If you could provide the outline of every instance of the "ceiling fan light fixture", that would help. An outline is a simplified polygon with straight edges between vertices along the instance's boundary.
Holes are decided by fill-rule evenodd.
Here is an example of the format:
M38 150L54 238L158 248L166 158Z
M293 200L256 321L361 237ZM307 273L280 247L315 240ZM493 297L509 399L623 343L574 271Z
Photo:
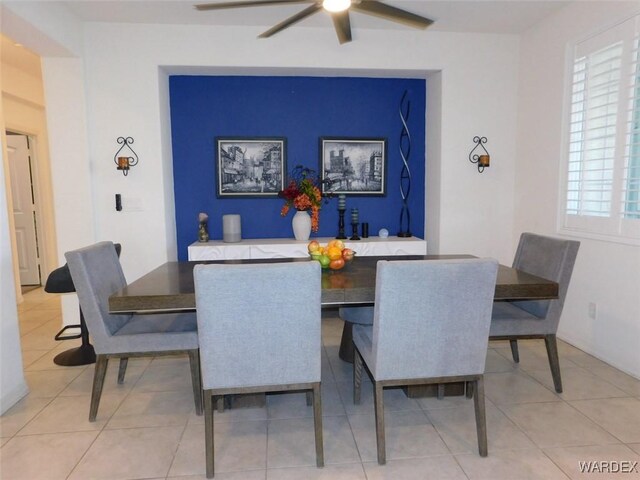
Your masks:
M351 5L351 0L323 0L322 6L326 10L330 12L337 13L342 12L348 9Z

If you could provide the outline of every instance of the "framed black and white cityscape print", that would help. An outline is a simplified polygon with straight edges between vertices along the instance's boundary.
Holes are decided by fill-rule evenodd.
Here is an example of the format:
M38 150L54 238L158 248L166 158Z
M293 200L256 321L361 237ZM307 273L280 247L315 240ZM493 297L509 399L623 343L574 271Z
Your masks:
M238 137L226 138L218 137L216 143L217 197L222 198L247 197L276 197L279 191L283 189L286 175L286 138Z
M321 169L322 193L354 195L382 196L386 195L386 173L387 165L386 138L328 138L320 138Z

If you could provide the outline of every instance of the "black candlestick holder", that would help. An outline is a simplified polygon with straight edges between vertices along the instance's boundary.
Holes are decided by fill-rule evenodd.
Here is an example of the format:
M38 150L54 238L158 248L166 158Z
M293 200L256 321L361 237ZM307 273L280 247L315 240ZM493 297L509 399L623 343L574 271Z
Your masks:
M360 240L360 238L358 235L358 227L359 223L358 222L354 222L351 224L352 226L353 235L350 238L350 240Z
M338 226L339 230L336 239L347 239L346 235L345 234L345 223L344 218L346 209L338 209L339 215L339 221Z

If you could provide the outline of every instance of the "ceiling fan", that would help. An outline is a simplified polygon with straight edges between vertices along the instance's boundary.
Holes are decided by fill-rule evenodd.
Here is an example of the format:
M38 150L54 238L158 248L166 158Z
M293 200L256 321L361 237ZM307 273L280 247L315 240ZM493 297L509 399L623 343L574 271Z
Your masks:
M194 5L196 9L201 11L262 6L290 4L311 4L298 13L286 19L259 35L260 38L267 38L324 9L331 15L339 42L343 44L352 40L349 10L379 17L388 20L400 23L416 28L424 29L433 23L432 20L386 4L376 0L248 0Z

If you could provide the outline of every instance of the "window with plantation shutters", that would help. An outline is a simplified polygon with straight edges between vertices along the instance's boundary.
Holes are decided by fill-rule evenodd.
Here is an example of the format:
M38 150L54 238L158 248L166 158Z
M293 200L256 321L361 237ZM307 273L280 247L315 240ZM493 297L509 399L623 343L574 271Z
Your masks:
M640 239L640 15L574 45L573 60L571 75L567 155L562 225L564 229L621 238Z

